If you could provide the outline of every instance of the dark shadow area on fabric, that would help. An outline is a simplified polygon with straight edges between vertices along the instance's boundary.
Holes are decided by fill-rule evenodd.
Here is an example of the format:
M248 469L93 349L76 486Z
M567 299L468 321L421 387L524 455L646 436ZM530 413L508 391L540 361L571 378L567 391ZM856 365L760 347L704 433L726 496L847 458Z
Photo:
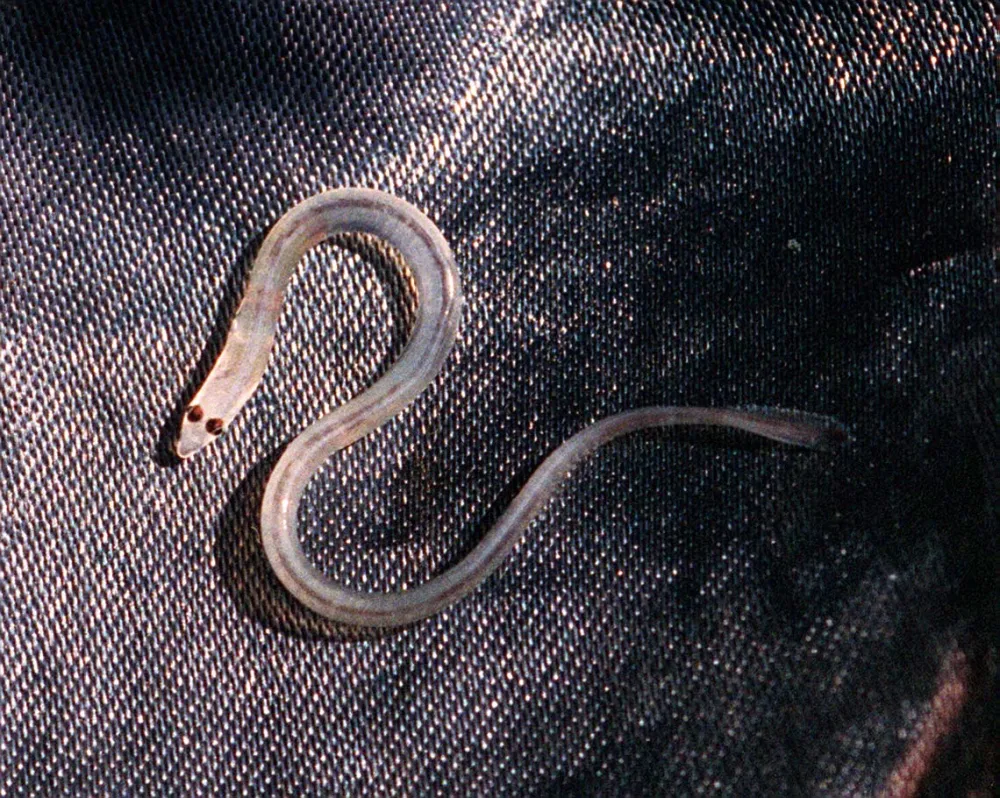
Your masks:
M65 85L72 86L78 94L76 101L95 112L87 116L97 131L107 126L118 128L123 116L139 124L168 123L172 108L184 107L170 98L219 105L238 103L249 97L259 97L252 84L260 80L276 81L283 72L277 68L275 53L280 50L280 28L272 29L267 38L242 36L237 15L214 14L199 3L181 0L159 8L159 13L151 13L148 4L105 0L76 4L49 2L25 2L21 7L32 33L30 40L38 49L34 60L46 63ZM214 42L239 39L242 47L221 51Z
M682 428L670 431L671 444L682 442L690 446L718 446L727 450L766 451L774 447L785 448L792 457L773 488L777 516L767 525L779 530L790 520L784 515L805 512L810 518L835 483L847 473L854 462L853 440L834 452L819 452L784 446L728 430ZM594 742L599 751L598 761L617 763L611 767L611 781L616 787L615 794L635 796L661 796L675 793L674 783L665 776L677 763L664 762L663 743L677 734L678 717L670 717L645 724L640 735ZM800 728L794 734L779 722L766 732L767 744L758 750L752 761L720 756L714 767L720 781L744 779L753 784L766 784L775 795L811 795L808 772L798 772L805 757L813 753L809 748L812 731L803 735ZM580 772L549 785L540 794L547 796L596 796L606 794L605 785L609 777L606 768ZM670 587L677 596L669 605L672 614L696 624L702 584L691 585L688 595L683 595L679 583ZM649 678L644 659L640 656L626 662L626 683L641 684ZM620 698L610 698L613 707L608 714L628 714L634 708L623 705ZM741 745L755 738L749 732ZM762 519L769 509L760 507ZM707 491L703 501L711 500Z
M875 586L888 607L904 603L907 613L892 613L891 635L881 631L862 643L844 642L843 655L868 664L832 690L839 657L800 671L796 699L789 701L782 724L789 730L788 744L802 749L804 739L828 740L869 716L873 707L856 699L865 693L877 698L887 717L920 694L930 702L950 657L960 656L967 682L952 688L964 696L957 718L917 750L913 740L899 742L900 757L889 777L915 778L923 795L951 795L958 784L972 789L997 767L991 762L990 741L998 741L995 686L998 669L983 630L1000 637L1000 608L995 601L1000 564L1000 536L983 452L996 447L981 437L996 434L996 419L983 418L978 411L996 399L997 380L982 375L996 374L995 356L984 352L984 361L975 362L950 383L938 385L918 416L890 413L880 427L872 424L858 436L861 441L829 496L821 497L814 512L795 528L812 530L811 539L792 535L773 564L770 609L791 638L805 637L816 619L871 600L858 592L864 585ZM795 762L815 761L815 751L801 750ZM858 480L868 464L877 464L877 472ZM961 740L976 740L974 746L962 748Z
M984 353L985 362L973 362L959 379L938 386L919 413L886 412L881 423L869 420L859 432L844 479L836 482L803 527L813 529L810 539L797 535L786 540L783 555L775 560L774 579L784 597L785 624L794 624L807 607L842 606L848 597L839 593L838 585L853 585L854 579L844 583L835 567L822 567L828 560L832 540L850 541L853 550L841 564L852 570L876 565L886 573L902 571L912 564L916 546L925 545L943 555L944 585L951 586L950 596L959 603L944 606L935 602L923 612L908 615L910 622L947 625L982 614L990 604L981 600L994 590L1000 555L995 517L991 512L983 449L991 445L981 437L990 430L990 420L979 417L976 409L989 406L989 392L1000 387L995 379L985 375L996 374L996 355ZM998 610L994 607L992 617L979 617L979 621L1000 630ZM870 478L857 478L872 468L867 464L877 464ZM793 582L807 573L825 575Z
M946 726L910 768L917 773L918 796L948 796L983 789L996 769L994 745L998 738L996 682L998 665L981 633L984 628L1000 633L1000 610L994 601L1000 554L1000 530L989 511L990 499L976 418L929 413L916 424L908 418L858 431L859 445L846 449L828 473L829 490L810 489L810 502L804 516L791 519L781 556L775 558L768 579L772 628L794 641L805 637L818 618L854 605L860 584L898 572L900 597L911 611L902 617L893 613L892 637L844 643L843 657L868 663L866 667L849 669L850 682L835 681L844 662L837 655L801 662L775 723L783 743L775 748L773 735L753 753L754 784L763 777L779 794L812 794L817 775L809 764L822 758L827 742L866 720L874 707L857 696L877 700L888 717L920 693L931 702L943 668L957 651L967 673L957 720ZM606 748L602 761L630 760L628 771L617 773L617 787L632 795L662 795L661 741L674 727L673 720L645 729L646 745L633 740ZM602 779L597 772L579 774L551 786L544 795L600 795ZM855 559L838 564L830 554L843 546L860 546L862 550ZM870 463L881 463L884 479L853 480ZM922 574L920 550L927 549L930 566L943 574ZM983 405L984 396L966 395L968 413ZM811 540L799 537L802 529L811 530ZM900 749L917 744L911 739L900 742ZM947 638L948 631L958 629L958 640ZM895 768L885 774L887 780L898 776Z

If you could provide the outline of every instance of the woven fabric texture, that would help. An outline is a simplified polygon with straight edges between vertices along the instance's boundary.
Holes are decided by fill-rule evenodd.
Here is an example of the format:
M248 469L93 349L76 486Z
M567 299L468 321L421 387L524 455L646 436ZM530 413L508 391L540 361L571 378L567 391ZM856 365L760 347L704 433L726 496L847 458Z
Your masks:
M0 795L870 795L988 795L996 764L1000 509L997 194L995 6L975 0L612 1L508 0L258 0L160 3L0 0ZM606 414L652 404L781 406L836 416L854 438L838 453L801 451L732 434L647 432L613 442L576 470L498 573L453 609L401 631L375 634L335 628L298 607L272 575L260 549L258 511L265 481L283 445L316 418L372 384L404 346L415 301L392 250L357 237L313 249L294 278L262 389L215 447L181 465L170 454L179 414L218 354L257 247L270 226L298 200L339 185L375 187L412 201L436 222L454 248L468 303L459 341L440 378L401 416L329 462L309 487L299 521L310 557L347 585L396 590L440 572L472 548L545 455L571 434Z

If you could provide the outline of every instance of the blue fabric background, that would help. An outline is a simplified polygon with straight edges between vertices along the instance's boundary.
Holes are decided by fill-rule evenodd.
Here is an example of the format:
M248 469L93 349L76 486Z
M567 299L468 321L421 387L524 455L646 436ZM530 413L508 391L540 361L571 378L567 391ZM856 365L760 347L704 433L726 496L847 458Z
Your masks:
M995 8L972 0L948 2L498 2L64 2L2 0L0 25L0 794L688 795L986 794L995 767L998 575L998 321ZM373 635L325 626L287 598L260 554L257 514L264 483L283 445L316 417L373 383L404 345L413 301L391 252L363 240L313 250L295 278L263 388L214 450L180 466L169 454L178 413L218 353L257 244L284 211L313 192L351 184L383 189L417 204L439 225L455 251L469 303L458 347L432 388L395 421L332 461L310 487L301 523L311 556L352 585L394 589L439 571L470 550L547 452L600 416L646 404L775 405L834 415L849 426L856 440L839 454L805 452L717 433L644 433L613 443L577 471L498 574L449 612L397 633Z

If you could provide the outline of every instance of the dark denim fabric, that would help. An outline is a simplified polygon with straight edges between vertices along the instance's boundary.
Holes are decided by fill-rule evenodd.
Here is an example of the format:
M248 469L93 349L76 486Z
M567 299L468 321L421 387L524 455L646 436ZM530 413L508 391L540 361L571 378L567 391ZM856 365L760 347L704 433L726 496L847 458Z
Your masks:
M784 795L955 794L988 789L997 708L1000 280L996 263L997 93L995 6L971 0L644 1L266 0L161 3L0 0L0 795L284 794L289 795ZM416 203L439 225L455 251L469 301L459 342L440 379L398 419L330 462L310 487L300 524L315 562L352 585L395 589L442 570L474 546L537 464L563 439L603 415L648 404L773 405L830 414L849 425L855 441L837 454L802 451L727 434L647 432L610 444L573 475L500 572L454 609L400 632L372 635L328 627L289 600L261 557L257 516L265 479L283 445L322 413L367 387L404 346L414 300L390 254L363 241L314 249L293 281L271 365L258 394L214 448L181 466L169 454L178 413L217 354L262 235L295 202L328 187L382 188Z

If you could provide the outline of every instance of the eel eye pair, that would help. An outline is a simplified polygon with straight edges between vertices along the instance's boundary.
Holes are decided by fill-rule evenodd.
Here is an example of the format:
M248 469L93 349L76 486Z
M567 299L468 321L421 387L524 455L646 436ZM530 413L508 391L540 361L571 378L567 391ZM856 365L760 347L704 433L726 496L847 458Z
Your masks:
M208 432L213 435L220 435L223 429L223 421L218 418L212 418L206 422L205 427ZM193 423L197 423L201 421L204 416L204 411L200 406L194 405L188 409L186 416L189 421Z

